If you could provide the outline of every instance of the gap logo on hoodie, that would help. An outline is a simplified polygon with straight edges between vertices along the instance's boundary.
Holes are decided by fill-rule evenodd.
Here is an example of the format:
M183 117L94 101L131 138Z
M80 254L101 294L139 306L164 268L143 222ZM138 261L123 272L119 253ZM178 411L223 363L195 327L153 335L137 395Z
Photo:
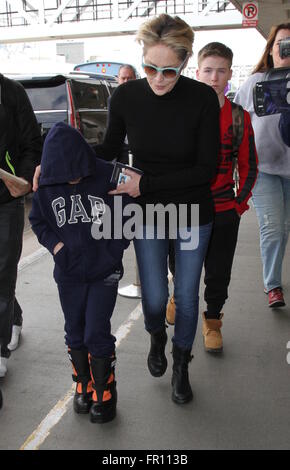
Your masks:
M101 218L106 211L106 205L104 199L92 195L88 195L87 197L91 205L91 218L87 213L85 208L82 202L82 195L80 194L70 195L71 203L70 216L68 221L66 215L66 202L63 197L59 197L53 200L51 204L54 213L56 218L56 223L59 228L63 226L66 222L69 224L75 224L79 222L86 223L97 223L99 226L102 222Z

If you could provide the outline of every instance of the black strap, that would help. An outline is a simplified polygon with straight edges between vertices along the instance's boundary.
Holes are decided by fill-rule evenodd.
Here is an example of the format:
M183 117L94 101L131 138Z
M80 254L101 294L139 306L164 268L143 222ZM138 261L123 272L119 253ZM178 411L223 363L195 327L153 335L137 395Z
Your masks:
M233 178L235 182L235 191L237 195L239 185L238 162L238 154L240 145L241 145L244 133L244 111L242 107L238 104L231 102L232 112L232 125L233 129L232 146L232 168Z
M237 154L243 138L244 132L244 112L243 107L235 103L231 102L232 110L232 115L233 135L233 139L232 143L233 151L234 155Z

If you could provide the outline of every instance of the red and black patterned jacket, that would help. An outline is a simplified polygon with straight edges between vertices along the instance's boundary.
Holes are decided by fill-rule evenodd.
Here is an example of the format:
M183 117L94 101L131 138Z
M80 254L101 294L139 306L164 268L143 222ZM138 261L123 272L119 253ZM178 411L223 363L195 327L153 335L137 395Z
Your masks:
M254 134L249 113L244 110L244 133L238 154L239 188L235 197L232 167L233 152L232 145L233 128L232 123L232 109L230 101L225 96L225 102L220 113L220 150L218 160L217 174L212 182L211 186L216 212L226 211L235 208L240 215L249 208L247 203L251 195L251 191L255 183L258 171L257 167L258 163L258 159L255 145Z

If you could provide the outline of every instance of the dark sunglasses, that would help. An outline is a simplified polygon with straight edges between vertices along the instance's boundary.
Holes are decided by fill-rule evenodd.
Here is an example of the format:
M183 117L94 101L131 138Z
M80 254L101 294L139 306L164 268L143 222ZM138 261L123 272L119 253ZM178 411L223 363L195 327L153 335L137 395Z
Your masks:
M186 57L182 63L179 67L162 67L162 68L154 66L154 65L142 63L142 67L145 73L148 77L152 77L156 76L158 72L162 73L162 74L165 79L170 79L168 80L174 79L179 75L182 69L183 68L188 57L187 53Z

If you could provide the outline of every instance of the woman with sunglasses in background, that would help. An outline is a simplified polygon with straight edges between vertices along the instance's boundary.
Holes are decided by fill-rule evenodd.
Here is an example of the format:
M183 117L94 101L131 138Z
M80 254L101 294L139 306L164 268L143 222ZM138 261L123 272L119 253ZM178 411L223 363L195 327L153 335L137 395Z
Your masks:
M149 204L165 207L169 204L178 210L181 204L187 210L186 222L178 228L175 240L176 264L175 287L176 317L173 346L172 400L179 404L189 402L193 396L188 377L188 364L192 357L191 351L196 331L198 316L198 295L201 271L212 227L213 205L210 189L210 182L215 173L219 144L219 105L216 94L210 87L181 75L191 54L194 35L191 27L179 18L163 14L144 23L138 31L137 40L143 47L143 68L147 78L126 83L115 90L111 100L109 122L103 145L96 147L97 156L111 160L118 155L126 133L134 159L134 166L143 171L143 176L127 169L130 180L111 192L115 194L128 193L141 205L144 214ZM168 298L168 272L167 263L170 235L166 224L164 237L157 236L158 221L152 224L145 220L138 237L134 241L142 293L142 303L146 329L152 338L147 362L150 373L155 377L160 377L165 373L167 366L165 350L167 340L165 317ZM197 242L195 248L189 245L184 249L184 231L192 233L191 208L195 204L199 209L199 221L194 228Z

